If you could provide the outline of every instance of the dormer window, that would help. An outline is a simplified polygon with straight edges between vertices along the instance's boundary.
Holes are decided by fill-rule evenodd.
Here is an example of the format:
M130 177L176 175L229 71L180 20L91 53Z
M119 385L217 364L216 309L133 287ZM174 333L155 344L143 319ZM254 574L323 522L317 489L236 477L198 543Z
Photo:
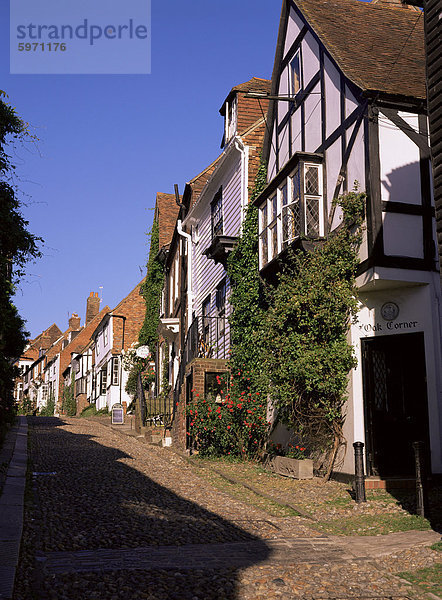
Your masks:
M291 172L289 176L284 178L276 190L259 206L259 260L261 269L292 243L301 237L314 238L323 237L325 228L324 221L322 164L300 161L295 170Z
M237 99L235 95L231 100L226 102L225 130L225 142L227 143L230 139L236 135L237 125Z
M289 88L291 96L294 96L299 92L302 87L301 72L301 55L299 49L291 60L289 64Z

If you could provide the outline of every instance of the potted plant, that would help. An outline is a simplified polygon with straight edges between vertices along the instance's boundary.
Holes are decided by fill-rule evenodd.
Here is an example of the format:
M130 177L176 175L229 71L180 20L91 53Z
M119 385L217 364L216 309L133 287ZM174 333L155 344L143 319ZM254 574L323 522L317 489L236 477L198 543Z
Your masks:
M313 460L306 457L306 450L305 446L289 444L284 450L280 444L275 445L271 441L270 452L266 465L272 471L281 475L298 479L308 479L313 478Z

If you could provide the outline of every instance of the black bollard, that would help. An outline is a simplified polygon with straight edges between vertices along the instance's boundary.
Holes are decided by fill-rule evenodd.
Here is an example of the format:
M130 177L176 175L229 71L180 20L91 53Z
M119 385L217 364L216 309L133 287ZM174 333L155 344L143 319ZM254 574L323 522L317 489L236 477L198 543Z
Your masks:
M424 454L424 443L421 441L413 442L413 447L415 460L416 482L416 513L420 516L425 517L428 512L427 481L425 469Z
M363 460L363 453L364 443L360 442L354 442L353 444L355 456L355 479L354 483L355 489L355 499L357 503L366 502L365 485L364 465Z

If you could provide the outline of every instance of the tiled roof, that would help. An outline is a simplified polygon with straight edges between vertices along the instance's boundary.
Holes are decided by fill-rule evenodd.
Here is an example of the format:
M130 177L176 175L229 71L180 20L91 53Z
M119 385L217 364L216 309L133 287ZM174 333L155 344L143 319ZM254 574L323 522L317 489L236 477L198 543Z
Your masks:
M235 92L241 92L245 93L253 91L270 93L271 89L271 81L266 79L256 77L252 77L249 81L239 84L233 87L229 93L220 110L220 114L223 115L225 114L225 107L226 103Z
M363 90L370 90L422 99L426 97L425 76L424 20L423 12L396 6L390 1L368 3L357 0L294 0L308 22L346 76Z
M222 153L209 165L200 173L190 180L188 183L192 190L191 208L198 200L201 193L203 189L209 180L213 173L216 167L218 162L222 156Z
M51 325L34 339L29 341L30 347L39 349L42 342L46 339L51 344L55 342L62 334L62 333L58 326L54 323Z
M232 88L231 92L238 91L244 92L257 91L261 91L270 93L271 81L266 79L256 77L252 77L249 81L237 85Z
M156 212L159 222L159 247L160 249L170 243L174 230L179 211L179 207L176 203L175 194L157 193L156 200Z
M69 354L74 353L78 353L82 351L91 342L91 338L92 334L97 326L101 321L104 316L110 311L110 307L106 305L86 326L84 326L77 336L66 346L65 350L67 350Z

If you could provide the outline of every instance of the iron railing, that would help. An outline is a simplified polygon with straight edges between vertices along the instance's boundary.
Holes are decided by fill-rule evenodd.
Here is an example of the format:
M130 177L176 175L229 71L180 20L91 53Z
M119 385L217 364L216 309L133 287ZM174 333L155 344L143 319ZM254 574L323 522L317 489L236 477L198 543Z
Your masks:
M227 359L230 346L229 325L226 317L214 316L199 316L194 318L191 325L188 330L180 360L180 365L173 392L173 416L174 416L181 389L184 382L186 367L194 358L202 358Z
M146 393L142 384L141 375L138 376L137 387L137 395L140 405L140 416L142 424L170 426L174 418L177 404L185 377L186 367L194 358L227 359L229 349L229 332L227 318L218 316L200 316L195 318L188 330L180 357L180 364L173 391L169 394L159 394L155 396L150 390Z
M173 408L173 399L170 394L162 394L155 396L151 390L146 392L142 384L141 374L139 373L137 383L137 396L139 400L140 410L140 417L142 425L159 425L169 427L171 423Z

